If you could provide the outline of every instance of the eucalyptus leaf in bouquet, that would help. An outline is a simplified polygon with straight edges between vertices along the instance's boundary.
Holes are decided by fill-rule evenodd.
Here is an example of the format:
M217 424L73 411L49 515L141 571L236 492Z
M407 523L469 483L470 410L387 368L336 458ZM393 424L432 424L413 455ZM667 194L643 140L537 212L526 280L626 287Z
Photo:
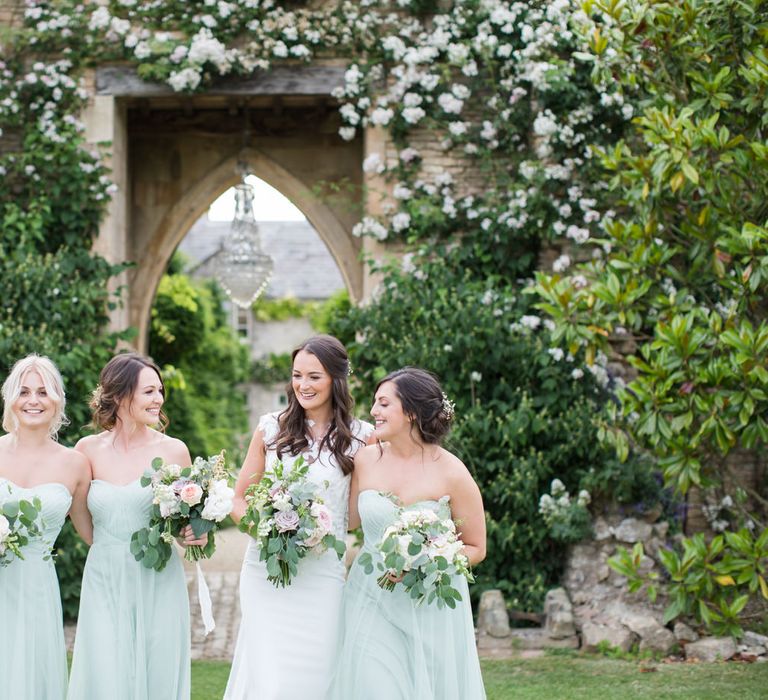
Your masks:
M41 516L41 501L36 497L31 500L17 499L0 500L0 567L8 566L15 558L24 560L23 551L31 539L41 536L42 529Z
M397 519L385 531L381 542L377 545L378 559L375 566L382 573L378 579L379 587L392 592L400 584L416 604L436 602L439 608L446 606L452 609L463 598L453 584L453 577L457 575L463 576L470 582L474 581L467 558L463 553L463 544L450 517L442 517L432 509L399 508ZM370 552L365 552L358 557L358 562L369 575L374 571L374 555ZM439 501L440 506L447 505L447 496Z
M225 467L224 451L206 460L198 456L188 468L166 463L160 457L152 460L152 467L145 472L141 479L142 487L151 486L153 497L152 515L148 526L133 533L129 550L145 567L159 571L163 570L172 555L173 539L179 537L188 524L198 539L207 533L207 542L204 546L194 545L185 548L185 557L189 562L212 557L215 550L215 533L220 522L232 511L234 492L229 485L230 479Z
M239 525L240 529L255 539L260 551L260 560L266 562L267 579L277 587L289 586L292 578L299 573L299 561L312 552L319 554L329 550L335 551L340 559L345 554L345 543L332 534L333 516L318 494L318 485L308 478L309 465L300 456L288 470L281 460L261 478L258 484L252 485L246 492L247 509Z

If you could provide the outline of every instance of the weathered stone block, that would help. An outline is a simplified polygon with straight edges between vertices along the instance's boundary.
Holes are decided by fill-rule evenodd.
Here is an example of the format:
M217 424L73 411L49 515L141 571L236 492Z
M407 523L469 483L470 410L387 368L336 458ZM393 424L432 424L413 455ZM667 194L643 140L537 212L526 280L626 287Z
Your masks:
M614 530L614 535L616 539L622 542L631 543L642 542L650 538L652 531L652 526L646 522L633 518L627 518L620 523Z
M610 646L618 648L623 651L629 651L634 640L634 636L632 632L623 626L613 626L591 623L585 623L582 629L582 644L585 649L589 651L596 651L601 642L607 642Z
M549 637L556 639L560 639L574 636L576 633L574 622L573 611L571 602L564 588L556 588L547 592L544 605L545 625L545 629Z
M579 641L576 635L560 639L554 639L549 636L545 629L539 628L524 628L520 629L512 629L511 634L512 646L518 649L528 650L533 649L560 648L568 648L577 649L579 646Z
M711 637L687 644L685 648L685 654L687 659L696 659L705 662L709 662L724 661L729 659L737 653L737 649L735 641L729 637L715 638L717 637Z
M674 635L678 641L687 642L696 642L699 638L698 633L685 623L677 621L674 626Z
M641 639L639 647L640 651L650 651L664 655L669 654L672 649L676 644L677 641L673 633L668 629L659 625L657 628L647 631Z
M478 632L481 636L485 634L498 638L502 638L509 637L510 633L509 618L505 602L501 591L497 589L492 589L484 592L481 596L478 612L478 619L477 624Z
M602 541L608 539L613 535L613 531L610 525L603 517L599 516L595 520L593 524L593 536L596 541Z
M768 636L767 636L750 631L746 631L742 639L742 643L746 645L753 646L761 646L768 647Z

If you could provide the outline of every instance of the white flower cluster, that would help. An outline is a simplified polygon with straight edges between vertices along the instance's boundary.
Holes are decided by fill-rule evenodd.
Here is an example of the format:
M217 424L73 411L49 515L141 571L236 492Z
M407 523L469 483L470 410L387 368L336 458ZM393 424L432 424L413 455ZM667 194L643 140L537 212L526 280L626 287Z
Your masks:
M710 528L715 532L724 532L730 526L730 522L728 518L728 511L733 508L734 504L733 500L730 495L726 495L719 501L702 505L702 511L709 524Z
M227 481L223 479L210 481L208 494L201 515L203 519L217 522L221 522L232 511L234 495L234 490L229 486Z
M457 535L454 522L448 518L441 519L432 509L408 509L401 512L400 516L385 530L382 540L394 539L396 551L402 556L405 562L402 571L410 571L417 560L423 559L424 555L430 560L443 556L449 564L460 562L466 567L466 558L463 554L463 544ZM408 551L414 539L414 533L422 533L424 544L415 556Z
M7 545L12 533L8 519L0 513L0 556L4 555Z
M560 479L556 478L551 481L549 494L544 494L540 497L539 506L539 511L547 520L553 520L561 518L573 505L571 498L563 482ZM580 490L575 502L577 506L585 508L591 503L591 496L587 490Z
M231 511L233 506L234 490L229 487L228 480L222 476L223 468L223 457L219 456L207 460L197 457L191 467L183 468L177 464L164 463L156 465L145 474L151 485L153 496L153 503L159 507L160 518L170 518L181 514L185 506L189 508L202 504L201 518L220 523Z

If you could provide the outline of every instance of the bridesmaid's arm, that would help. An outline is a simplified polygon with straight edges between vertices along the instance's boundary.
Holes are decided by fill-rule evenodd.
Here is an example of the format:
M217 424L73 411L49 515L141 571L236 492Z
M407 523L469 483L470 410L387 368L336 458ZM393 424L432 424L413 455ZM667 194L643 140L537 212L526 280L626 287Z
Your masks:
M349 509L348 530L353 530L359 527L361 523L358 507L359 485L359 463L356 455L355 462L355 467L351 476L349 500Z
M92 475L90 462L86 455L79 450L71 452L73 466L77 474L77 478L74 491L72 495L72 503L70 508L69 515L73 525L80 536L89 546L93 542L93 527L91 515L87 505L87 496L89 491Z
M362 489L361 484L369 483L365 479L369 466L378 454L378 447L367 446L358 450L354 459L354 469L351 477L349 503L349 513L348 530L353 530L357 528L361 525L361 520L358 507L358 500L359 494Z
M239 523L245 513L247 505L245 499L245 492L251 485L256 484L261 480L265 468L266 450L262 430L256 429L252 437L247 454L240 471L235 486L234 505L231 516L235 523Z
M457 524L461 539L464 544L464 553L468 558L470 565L474 566L484 560L486 555L486 522L481 493L477 485L464 465L458 460L460 467L451 479L450 489L452 517Z

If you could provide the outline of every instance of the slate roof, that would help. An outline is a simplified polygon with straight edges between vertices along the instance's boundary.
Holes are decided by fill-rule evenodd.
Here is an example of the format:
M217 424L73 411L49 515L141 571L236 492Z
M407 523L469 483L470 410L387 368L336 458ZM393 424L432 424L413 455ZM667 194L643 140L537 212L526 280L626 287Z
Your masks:
M263 250L274 259L273 274L264 296L270 298L281 298L290 296L305 300L326 299L345 285L335 261L326 246L313 227L306 221L272 222L259 222ZM193 262L192 276L212 276L209 260L218 250L230 226L229 222L210 221L206 214L195 223L177 248Z

